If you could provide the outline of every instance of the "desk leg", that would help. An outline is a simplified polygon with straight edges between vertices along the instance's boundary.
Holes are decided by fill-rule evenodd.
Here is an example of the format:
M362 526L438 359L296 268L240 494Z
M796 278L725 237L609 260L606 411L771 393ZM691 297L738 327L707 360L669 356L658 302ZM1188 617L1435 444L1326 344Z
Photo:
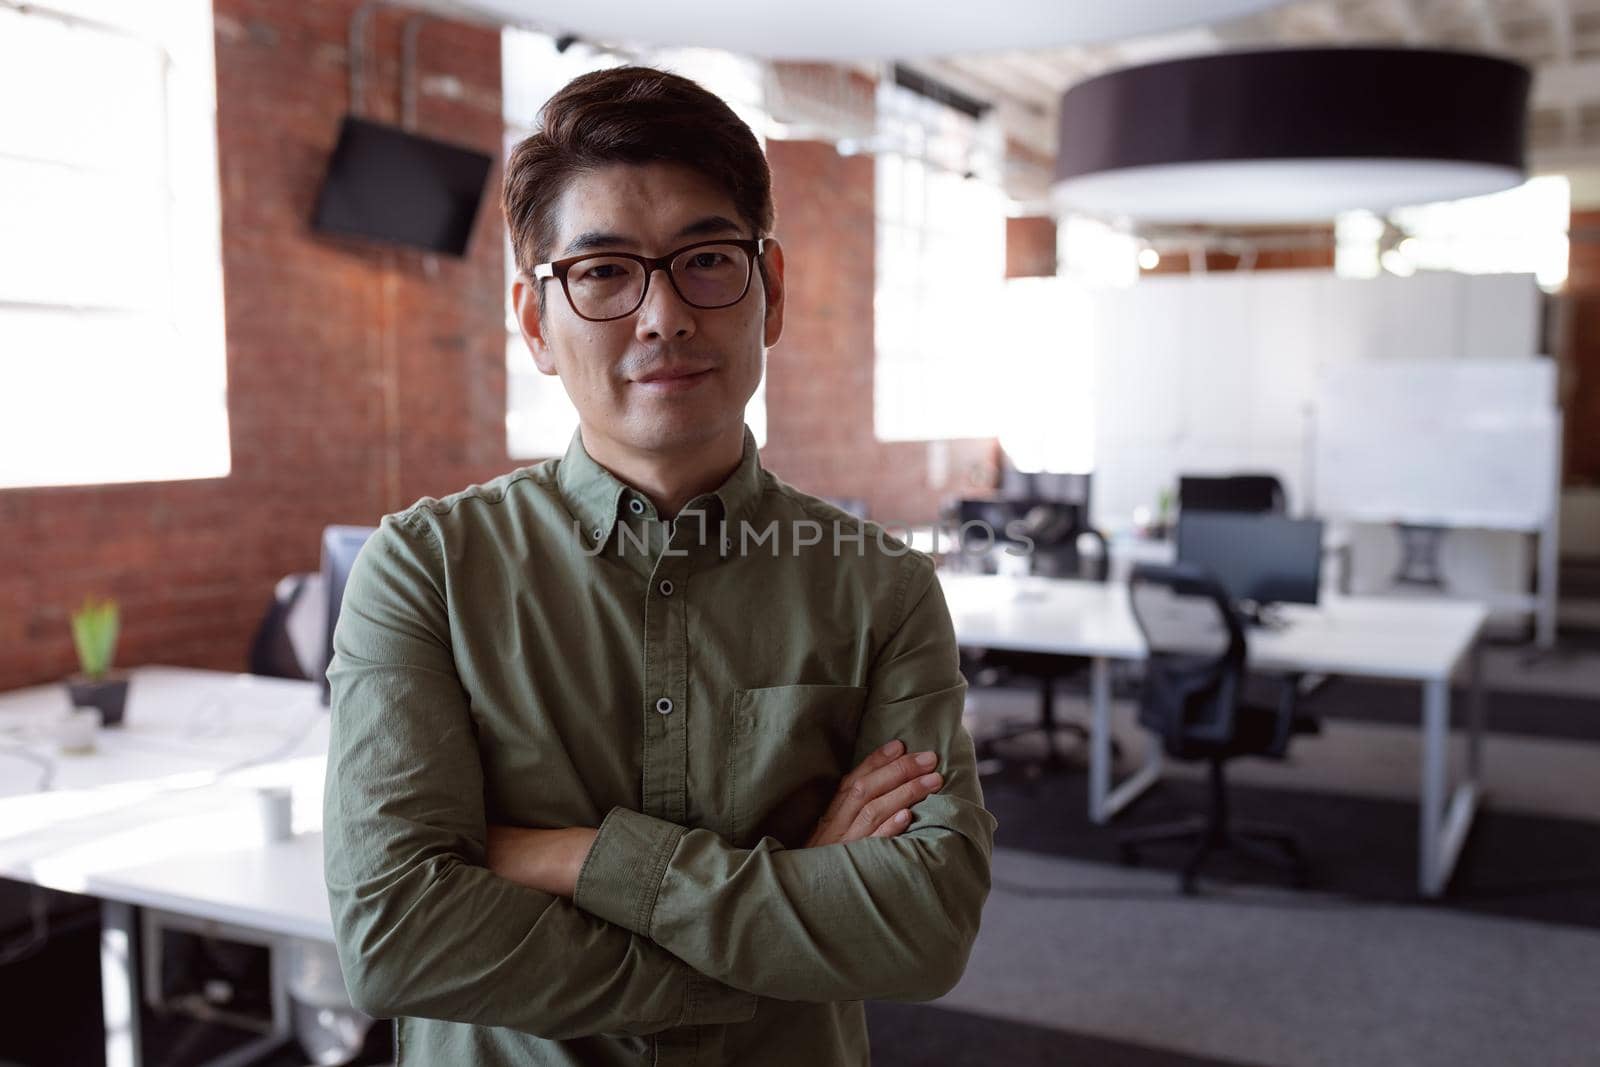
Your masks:
M1467 765L1469 781L1476 786L1481 781L1483 743L1486 730L1486 696L1483 679L1483 644L1481 640L1474 643L1470 656L1470 679L1468 753Z
M1109 660L1096 656L1091 663L1091 684L1092 716L1090 744L1090 787L1089 812L1091 820L1098 824L1104 824L1156 782L1161 776L1162 756L1159 744L1151 743L1148 748L1144 767L1112 789L1112 701Z
M105 1058L107 1067L141 1067L139 973L134 955L136 925L133 907L129 904L107 900L102 902L101 960L102 995L106 1045Z
M1423 897L1436 898L1445 892L1476 810L1478 798L1478 785L1474 763L1478 741L1469 739L1469 775L1451 794L1448 777L1450 729L1450 679L1446 677L1424 683L1422 786L1419 834L1419 892ZM1481 697L1474 694L1471 731L1475 737L1481 733Z

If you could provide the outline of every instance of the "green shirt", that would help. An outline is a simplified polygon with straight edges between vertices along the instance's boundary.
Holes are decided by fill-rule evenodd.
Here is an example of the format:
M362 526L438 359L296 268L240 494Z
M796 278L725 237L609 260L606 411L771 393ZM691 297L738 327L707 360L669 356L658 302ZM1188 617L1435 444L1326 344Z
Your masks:
M576 435L566 455L387 517L361 553L343 598L330 670L333 711L325 810L326 873L340 957L354 1004L373 1015L398 1018L399 1062L410 1065L862 1064L869 1058L862 1000L928 1000L949 991L963 971L987 893L994 820L983 807L970 740L960 725L964 694L951 622L929 558L764 471L748 429L741 464L717 491L695 498L673 522L590 458ZM938 753L947 784L918 805L900 837L803 848L844 773L894 738ZM485 824L600 827L571 901L502 880L485 867Z

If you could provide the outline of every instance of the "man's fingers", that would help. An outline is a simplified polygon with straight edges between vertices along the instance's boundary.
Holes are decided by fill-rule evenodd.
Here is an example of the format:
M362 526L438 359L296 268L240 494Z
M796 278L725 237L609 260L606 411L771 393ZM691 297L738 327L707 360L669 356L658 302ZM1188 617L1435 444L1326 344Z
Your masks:
M896 836L909 826L910 820L910 812L906 809L901 809L883 822L870 836L880 838L891 838Z
M844 780L844 784L863 779L872 773L893 763L905 750L904 743L898 739L894 739L870 753Z
M874 836L892 836L909 824L909 815L896 826L894 820L898 812L918 802L943 784L942 777L932 771L938 765L938 754L932 751L906 753L904 744L897 739L873 751L843 780L807 843L807 847Z
M866 775L892 764L904 751L904 742L894 739L872 752L843 779L808 841L808 846L826 842L832 837L845 831L854 819L860 807L870 796L860 784Z
M910 756L902 756L905 746L900 740L896 739L875 750L841 781L840 785L818 825L819 832L825 833L831 830L842 832L854 822L863 805L912 775L914 771L896 770L897 767L913 768L917 767Z
M937 752L925 751L905 755L870 773L860 780L863 800L872 800L883 796L901 785L935 769L938 762Z
M861 777L848 778L842 782L836 795L834 803L824 821L842 833L853 827L861 828L861 814L870 805L876 805L874 811L882 813L892 812L894 808L885 808L881 799L897 787L928 771L937 764L937 754L930 751L902 756L891 760L885 765ZM868 827L875 826L881 820L881 816L864 821Z
M937 773L928 773L871 801L863 806L852 826L857 832L854 836L865 836L877 827L887 818L898 810L910 807L943 786L943 776Z

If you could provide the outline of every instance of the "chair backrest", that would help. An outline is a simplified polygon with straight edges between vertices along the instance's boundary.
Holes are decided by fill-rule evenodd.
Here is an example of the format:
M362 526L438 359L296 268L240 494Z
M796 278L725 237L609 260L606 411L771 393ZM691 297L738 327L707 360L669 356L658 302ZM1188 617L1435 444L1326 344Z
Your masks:
M314 678L317 647L321 639L323 605L320 596L320 574L302 573L286 576L277 583L272 600L253 637L248 655L248 672L260 676L298 679ZM308 621L312 636L309 646L305 639Z
M1246 640L1242 624L1221 585L1204 569L1184 564L1163 566L1136 564L1129 581L1132 612L1149 648L1138 716L1142 725L1161 736L1167 753L1180 758L1191 756L1197 747L1222 745L1233 737L1238 704L1245 676Z
M1287 514L1287 497L1280 479L1272 474L1237 474L1226 476L1207 476L1185 475L1179 478L1179 508L1188 511L1210 511Z
M1085 505L1052 501L1030 502L1021 519L1021 529L1033 542L1029 569L1035 574L1061 578L1086 578L1102 582L1108 579L1110 561L1108 546L1103 535L1088 523L1088 510ZM1087 557L1083 550L1082 539L1087 536L1098 543L1098 553Z

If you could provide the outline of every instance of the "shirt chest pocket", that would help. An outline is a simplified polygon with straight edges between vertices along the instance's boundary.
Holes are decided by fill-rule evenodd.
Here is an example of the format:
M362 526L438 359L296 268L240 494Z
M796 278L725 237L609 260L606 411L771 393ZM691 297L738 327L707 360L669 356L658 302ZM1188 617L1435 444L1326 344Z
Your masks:
M802 846L835 793L841 778L852 768L856 739L867 697L867 687L834 685L793 685L736 691L730 712L727 779L729 784L728 808L734 844L745 848L770 835L790 848Z

